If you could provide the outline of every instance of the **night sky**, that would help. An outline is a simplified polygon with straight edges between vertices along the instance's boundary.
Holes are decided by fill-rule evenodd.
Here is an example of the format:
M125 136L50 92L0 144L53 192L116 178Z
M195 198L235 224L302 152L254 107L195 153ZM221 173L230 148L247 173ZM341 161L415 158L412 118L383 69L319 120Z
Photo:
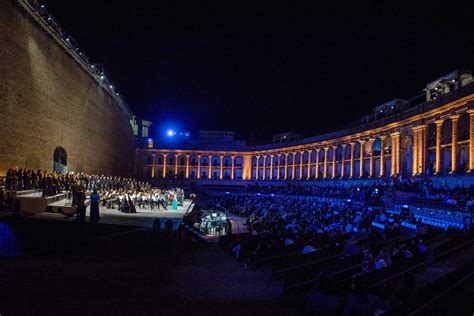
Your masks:
M307 5L294 1L283 4L233 1L210 2L148 1L83 1L45 0L46 7L70 33L94 62L103 64L106 74L117 87L136 115L153 121L160 132L168 128L180 130L228 130L237 132L238 137L260 143L269 142L272 134L289 131L312 136L332 130L369 113L373 107L397 97L409 99L420 93L426 83L457 68L474 69L474 18L472 1L465 1L463 6L450 1L432 1L418 7L403 7L397 0L386 3L353 1L350 6L336 0L324 5L319 0Z

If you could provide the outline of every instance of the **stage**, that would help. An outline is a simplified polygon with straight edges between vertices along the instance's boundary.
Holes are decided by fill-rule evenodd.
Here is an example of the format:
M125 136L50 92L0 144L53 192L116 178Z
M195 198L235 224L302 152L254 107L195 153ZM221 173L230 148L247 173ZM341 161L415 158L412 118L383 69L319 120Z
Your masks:
M133 226L151 228L154 220L158 217L161 222L161 226L163 229L166 219L172 219L174 228L177 227L189 206L192 200L185 200L182 206L178 206L178 210L171 210L171 204L167 210L163 210L163 208L152 210L148 208L136 209L137 213L120 213L117 208L113 209L107 209L106 207L100 206L100 219L99 224L107 224ZM50 212L44 212L36 214L23 215L28 218L35 219L65 221L76 221L76 215L68 216L62 213ZM65 199L54 203L53 208L68 207ZM90 212L90 206L88 206L86 210L86 221L88 221ZM60 206L59 203L65 204ZM7 213L3 213L4 215L8 215Z

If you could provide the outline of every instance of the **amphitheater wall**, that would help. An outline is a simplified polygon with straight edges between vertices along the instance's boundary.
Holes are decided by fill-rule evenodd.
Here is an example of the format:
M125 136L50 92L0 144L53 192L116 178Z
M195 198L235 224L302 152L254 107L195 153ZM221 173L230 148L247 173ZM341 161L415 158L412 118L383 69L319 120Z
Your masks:
M67 154L67 170L81 172L122 175L134 175L134 139L128 115L117 99L112 97L70 54L28 13L14 0L0 0L0 175L4 174L9 167L14 166L48 170L53 170L53 154L56 148L63 147Z

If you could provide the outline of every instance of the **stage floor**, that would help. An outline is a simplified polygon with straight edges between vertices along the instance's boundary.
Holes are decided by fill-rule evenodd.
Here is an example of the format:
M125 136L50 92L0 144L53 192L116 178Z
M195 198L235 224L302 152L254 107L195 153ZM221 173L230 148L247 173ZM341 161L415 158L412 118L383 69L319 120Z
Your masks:
M148 208L137 209L137 213L122 213L117 210L119 209L108 209L105 207L100 206L100 219L99 224L107 224L143 227L151 228L154 220L159 217L162 229L166 220L171 218L174 228L176 228L187 210L192 200L185 200L182 206L178 206L178 210L171 210L171 206L166 210L161 209L159 210L152 210ZM73 221L77 219L75 215L68 217L61 213L53 213L45 212L43 213L28 216L28 218L32 218L63 221ZM89 220L90 207L87 207L86 212L86 220Z

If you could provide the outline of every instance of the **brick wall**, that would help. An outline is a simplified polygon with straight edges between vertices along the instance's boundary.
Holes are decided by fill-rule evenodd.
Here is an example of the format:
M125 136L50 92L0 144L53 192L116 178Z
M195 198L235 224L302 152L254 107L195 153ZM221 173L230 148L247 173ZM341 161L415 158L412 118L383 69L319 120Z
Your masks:
M128 118L118 105L82 67L44 30L12 0L0 0L0 176L11 166L46 169L51 170L53 166L53 153L55 148L60 146L66 149L68 157L68 170L105 174L132 175L134 170L134 140Z

